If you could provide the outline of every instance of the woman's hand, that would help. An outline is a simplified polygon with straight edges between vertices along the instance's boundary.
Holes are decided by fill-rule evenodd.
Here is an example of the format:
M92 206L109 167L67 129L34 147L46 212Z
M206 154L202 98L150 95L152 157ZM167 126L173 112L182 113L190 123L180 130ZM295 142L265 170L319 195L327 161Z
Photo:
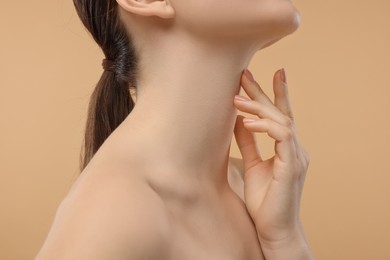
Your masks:
M256 226L260 243L267 259L276 259L280 257L286 259L295 259L288 250L300 250L296 247L302 246L304 251L308 250L307 244L299 218L300 202L305 177L309 162L309 156L299 141L295 129L293 115L290 104L284 70L275 72L273 83L273 88L275 96L274 104L266 95L248 70L243 73L240 84L251 99L236 97L234 103L238 110L258 116L251 122L245 120L243 116L238 116L234 132L237 143L243 158L244 168L244 191L246 207ZM259 152L255 137L256 132L266 133L275 140L275 156L264 161ZM298 259L308 259L303 257Z

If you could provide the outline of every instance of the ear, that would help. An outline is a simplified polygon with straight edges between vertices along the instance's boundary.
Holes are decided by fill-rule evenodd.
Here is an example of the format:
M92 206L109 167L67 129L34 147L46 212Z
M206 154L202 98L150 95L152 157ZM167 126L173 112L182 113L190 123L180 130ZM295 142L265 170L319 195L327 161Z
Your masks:
M140 15L145 16L155 16L166 19L173 18L175 14L175 12L172 6L168 0L116 0L120 7L127 11L131 13Z

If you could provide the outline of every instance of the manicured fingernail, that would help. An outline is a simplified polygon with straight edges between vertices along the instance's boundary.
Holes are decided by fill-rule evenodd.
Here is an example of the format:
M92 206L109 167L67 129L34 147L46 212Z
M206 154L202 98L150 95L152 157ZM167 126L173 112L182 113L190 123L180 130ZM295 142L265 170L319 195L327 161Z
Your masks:
M244 118L243 121L245 123L250 123L255 122L255 120L250 118Z
M235 99L239 101L249 101L249 99L243 96L237 95L235 95Z
M245 68L244 73L247 79L251 82L255 82L254 78L251 72L247 69L246 70Z
M285 70L286 69L282 68L280 73L280 77L282 81L282 82L287 83Z

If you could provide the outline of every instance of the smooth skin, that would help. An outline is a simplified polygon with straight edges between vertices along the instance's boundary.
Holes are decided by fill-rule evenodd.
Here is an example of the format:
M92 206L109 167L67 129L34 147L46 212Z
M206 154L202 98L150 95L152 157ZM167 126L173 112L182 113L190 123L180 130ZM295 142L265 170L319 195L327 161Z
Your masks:
M167 259L244 259L248 260L275 259L315 259L306 240L299 214L300 198L309 161L307 154L296 136L292 111L287 91L287 84L282 81L282 71L278 70L274 77L274 104L265 94L257 82L253 81L248 71L241 76L241 86L251 99L239 96L232 101L238 110L255 116L253 123L244 123L244 119L249 117L237 116L234 132L243 160L232 159L228 176L230 188L235 193L224 193L222 199L215 199L215 193L205 193L201 196L183 192L172 180L172 186L151 185L153 178L145 178L146 173L129 175L128 169L105 163L103 159L98 157L79 178L57 211L56 217L46 241L36 259L41 260L54 259L58 260L77 259ZM262 160L255 137L255 133L266 133L275 140L275 155L267 160ZM234 233L232 244L223 235L224 230L230 235ZM189 233L182 228L191 229L191 221L200 223ZM188 240L189 235L196 233L200 240ZM217 240L208 237L214 233L219 234ZM221 248L222 252L211 252L214 247ZM202 225L204 225L206 236L201 235ZM237 226L229 224L232 219L236 222ZM172 197L172 193L177 193L173 200L167 197ZM207 243L208 249L203 248L202 243ZM225 206L230 210L220 212ZM237 251L242 252L238 255L233 254ZM254 238L252 231L257 231Z
M190 260L234 260L313 259L299 219L299 207L306 166L303 162L305 155L295 135L286 88L279 80L280 72L276 73L274 82L275 102L270 101L255 82L249 82L242 74L257 51L270 45L296 30L299 24L299 13L289 0L117 0L122 21L133 38L139 57L139 74L137 78L136 104L132 112L109 137L74 184L59 208L47 238L36 259L43 260L53 259L58 260L80 259L85 260L129 259ZM275 157L262 162L253 135L257 132L267 132L276 142ZM229 151L234 133L244 160L229 158ZM252 114L259 120L252 124L242 122L242 116L237 116L238 110ZM239 103L235 98L242 86L252 101Z

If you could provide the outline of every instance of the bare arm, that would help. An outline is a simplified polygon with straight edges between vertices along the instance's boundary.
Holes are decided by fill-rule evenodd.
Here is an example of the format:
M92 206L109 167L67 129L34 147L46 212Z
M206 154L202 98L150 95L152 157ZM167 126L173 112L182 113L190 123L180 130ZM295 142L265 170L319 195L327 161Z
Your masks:
M162 201L145 182L135 178L131 179L127 177L103 177L99 177L92 180L85 181L75 188L61 204L57 211L54 221L45 242L35 259L44 260L81 259L85 260L128 259L161 259L168 247L162 241L170 241L164 237L169 235L169 224Z

